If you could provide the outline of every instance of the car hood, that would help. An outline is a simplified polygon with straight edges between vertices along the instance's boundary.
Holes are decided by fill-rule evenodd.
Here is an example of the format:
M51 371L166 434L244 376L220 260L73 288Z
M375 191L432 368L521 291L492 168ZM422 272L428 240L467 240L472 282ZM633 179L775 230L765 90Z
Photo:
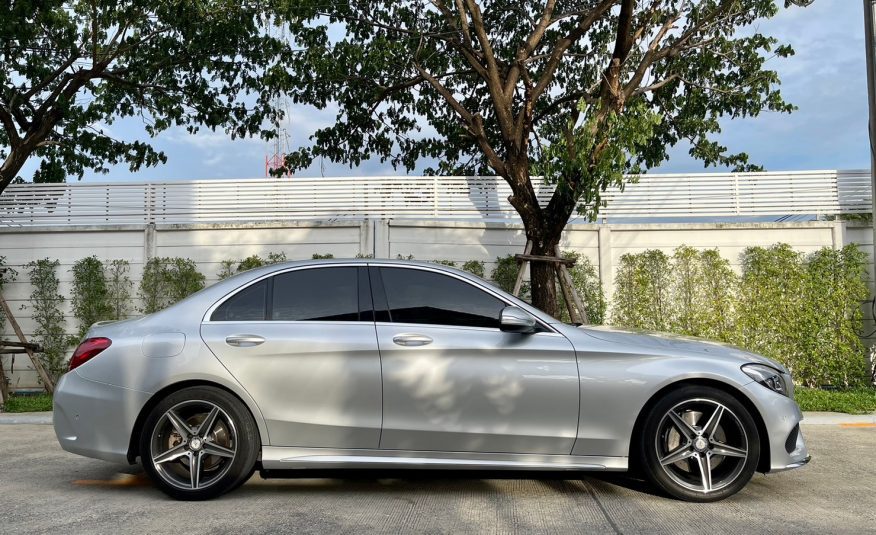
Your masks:
M579 330L594 338L608 342L657 350L662 353L689 354L706 354L714 357L737 360L740 364L749 363L758 363L768 365L788 374L787 369L779 363L773 360L732 345L706 339L659 332L616 328L601 326L580 326Z

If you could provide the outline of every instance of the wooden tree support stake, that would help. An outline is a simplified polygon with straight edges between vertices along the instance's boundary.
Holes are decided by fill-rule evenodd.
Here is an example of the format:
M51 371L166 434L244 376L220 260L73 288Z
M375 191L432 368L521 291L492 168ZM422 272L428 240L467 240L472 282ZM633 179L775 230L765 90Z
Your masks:
M0 404L5 404L9 398L9 384L4 370L3 365L2 359L0 359Z
M569 314L571 322L577 324L588 324L589 320L586 310L574 286L568 267L574 265L575 260L562 258L557 247L554 252L555 256L531 255L533 244L529 239L522 254L515 255L516 260L521 264L512 294L519 297L523 281L526 275L528 263L534 261L551 263L555 269L557 277Z
M33 348L38 346L28 343L19 325L15 319L9 306L4 297L0 294L0 307L8 320L20 342L20 346L28 355L47 392L52 395L54 388L54 384L38 357L36 355ZM4 380L5 385L5 377L0 377L0 380Z

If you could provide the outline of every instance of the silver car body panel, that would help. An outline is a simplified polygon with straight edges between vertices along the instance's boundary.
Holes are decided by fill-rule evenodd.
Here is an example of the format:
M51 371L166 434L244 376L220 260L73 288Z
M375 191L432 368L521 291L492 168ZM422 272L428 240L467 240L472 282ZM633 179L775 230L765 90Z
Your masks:
M55 430L62 447L71 452L116 462L129 462L130 443L138 421L163 390L186 384L215 384L235 394L251 412L259 429L263 463L274 468L323 464L374 466L391 464L466 467L625 469L633 427L647 402L665 388L682 380L715 381L745 397L765 424L770 453L769 468L776 471L804 464L809 456L800 433L792 453L787 453L784 442L803 417L795 402L752 381L739 367L750 362L777 364L742 350L709 342L599 328L578 328L563 324L472 275L443 266L399 261L319 261L283 263L252 270L221 281L162 311L139 319L93 326L87 336L106 336L114 342L107 350L62 378L55 394ZM257 333L248 325L208 321L210 311L227 297L256 280L284 271L326 265L383 265L436 271L464 280L533 315L547 332L532 335L503 333L497 329L468 329L459 341L444 335L447 327L387 323L269 322ZM272 341L258 346L264 353L244 352L223 343L225 336L258 334ZM428 335L433 343L424 346L400 347L391 341L399 333Z
M249 390L265 419L272 445L283 446L347 448L378 448L381 429L381 365L373 323L333 322L205 322L200 331L206 344L234 377L244 385L258 385ZM251 333L267 340L258 346L236 347L226 344L226 337Z
M267 470L287 470L319 468L392 467L423 468L474 469L496 468L526 470L568 470L621 471L627 469L627 457L595 457L564 455L524 454L389 450L338 450L322 448L286 448L269 446L263 448L262 465Z
M494 329L387 323L377 323L377 335L383 367L384 404L381 448L396 450L553 454L570 454L575 440L578 423L578 370L573 346L564 336L554 333L541 333L526 335L507 333ZM411 347L397 345L392 339L408 332L433 340L427 345Z

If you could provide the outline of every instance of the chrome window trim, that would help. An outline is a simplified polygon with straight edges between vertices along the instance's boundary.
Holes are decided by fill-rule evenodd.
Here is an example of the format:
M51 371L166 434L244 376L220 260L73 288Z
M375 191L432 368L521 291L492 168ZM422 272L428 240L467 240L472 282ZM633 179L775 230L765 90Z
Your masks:
M393 322L379 321L373 323L377 326L394 327L404 328L415 332L418 327L427 327L431 329L465 330L469 330L481 332L506 332L496 327L486 327L468 326L437 324L411 323ZM541 332L526 333L525 336L548 335L555 337L564 337L559 333L552 331L539 331ZM510 334L523 334L521 333L507 333Z
M217 308L243 290L268 278L285 273L307 269L347 267L367 267L412 269L436 273L454 278L488 294L502 302L506 306L518 306L514 303L510 302L497 292L487 283L482 284L440 267L440 265L430 266L378 261L362 261L319 263L287 267L278 269L262 275L233 290L225 295L208 308L201 321L202 324L233 324L244 323L248 324L261 323L277 324L288 323L300 324L304 323L311 324L320 323L320 321L268 320L240 321L213 320L209 319ZM502 329L489 327L459 326L440 324L377 322L372 321L371 324L392 325L403 325L475 329L491 331L499 331ZM534 315L538 323L545 331L537 334L549 333L561 335L553 326ZM357 323L369 323L360 321L333 321L332 323L348 324Z

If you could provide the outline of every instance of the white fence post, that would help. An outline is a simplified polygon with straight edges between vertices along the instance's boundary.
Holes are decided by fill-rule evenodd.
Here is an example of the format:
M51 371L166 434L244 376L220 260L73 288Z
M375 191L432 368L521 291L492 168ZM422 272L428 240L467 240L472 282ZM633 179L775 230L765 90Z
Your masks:
M598 245L599 275L605 294L607 300L610 300L612 295L614 286L613 279L614 270L612 258L612 251L611 228L604 224L599 226L598 233Z
M148 223L144 229L144 250L143 259L144 265L152 258L156 257L157 241L157 231L154 223Z
M375 219L374 240L374 247L373 252L375 258L389 258L390 252L390 220L384 219Z

